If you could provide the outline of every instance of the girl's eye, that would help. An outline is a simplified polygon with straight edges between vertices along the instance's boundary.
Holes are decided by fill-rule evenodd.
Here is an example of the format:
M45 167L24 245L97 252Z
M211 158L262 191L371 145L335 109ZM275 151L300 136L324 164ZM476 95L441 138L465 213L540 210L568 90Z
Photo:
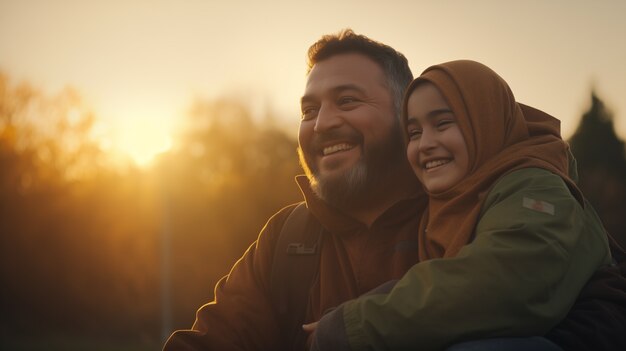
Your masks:
M455 120L445 119L443 120L438 121L436 125L439 130L444 129L451 124L453 124Z
M412 128L408 130L408 136L410 140L415 140L421 137L422 133L422 130L417 128Z

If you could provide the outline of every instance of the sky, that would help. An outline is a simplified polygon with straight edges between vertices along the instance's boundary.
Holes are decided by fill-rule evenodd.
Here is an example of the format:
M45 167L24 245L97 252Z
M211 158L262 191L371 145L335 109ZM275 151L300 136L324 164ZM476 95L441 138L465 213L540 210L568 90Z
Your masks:
M496 0L443 0L437 1L403 0L372 1L364 0L275 1L153 0L0 0L0 70L16 82L27 81L53 95L67 86L75 88L98 116L97 133L103 144L130 153L138 163L146 162L154 153L168 148L173 134L195 98L241 97L260 115L270 108L283 120L286 127L296 135L299 118L299 99L304 91L306 49L323 35L348 28L394 47L407 56L415 76L430 65L457 59L472 59L490 66L508 82L518 101L546 111L562 121L562 135L567 138L574 132L582 114L590 105L592 87L614 114L618 136L626 138L626 0L536 0L518 1Z

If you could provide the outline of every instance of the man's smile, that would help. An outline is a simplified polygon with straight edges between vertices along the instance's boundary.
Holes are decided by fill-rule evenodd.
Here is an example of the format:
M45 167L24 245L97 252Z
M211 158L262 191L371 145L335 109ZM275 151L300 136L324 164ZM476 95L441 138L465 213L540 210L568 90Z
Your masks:
M347 143L338 143L340 144L336 144L324 147L322 151L322 155L325 156L333 154L339 152L349 150L355 147L355 144Z

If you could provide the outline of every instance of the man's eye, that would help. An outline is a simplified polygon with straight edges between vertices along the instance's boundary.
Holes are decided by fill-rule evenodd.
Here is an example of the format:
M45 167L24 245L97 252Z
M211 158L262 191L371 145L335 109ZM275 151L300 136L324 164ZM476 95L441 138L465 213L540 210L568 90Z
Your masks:
M346 97L340 97L338 101L339 105L342 105L352 103L357 101L357 99L353 97L349 96L344 96Z
M308 120L316 117L317 113L317 108L311 107L307 107L302 109L301 119L304 120Z

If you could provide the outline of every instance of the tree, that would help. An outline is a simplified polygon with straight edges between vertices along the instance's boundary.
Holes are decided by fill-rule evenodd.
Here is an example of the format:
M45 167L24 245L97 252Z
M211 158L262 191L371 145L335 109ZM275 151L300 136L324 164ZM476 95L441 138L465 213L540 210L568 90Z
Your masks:
M48 95L26 83L12 84L6 75L0 74L0 275L2 312L0 316L0 349L65 349L71 346L53 346L50 339L67 341L82 338L138 339L142 336L155 340L158 323L158 300L154 293L158 288L156 222L153 200L147 177L130 171L123 174L106 167L106 157L90 134L95 117L76 91L68 88L55 95ZM40 345L18 346L24 342L36 342L41 339Z
M626 247L626 186L626 150L624 141L620 140L615 132L612 113L608 110L603 102L593 91L591 97L591 107L583 116L577 129L569 141L572 151L578 162L580 188L599 214L607 230L622 246Z
M226 274L232 265L255 239L268 218L279 209L301 199L293 177L300 172L296 151L297 143L294 138L274 124L271 113L261 118L253 118L252 112L243 99L222 99L212 100L196 100L189 112L187 127L175 143L175 148L161 157L157 166L163 181L164 198L168 199L163 217L167 217L170 236L172 304L173 325L177 328L187 328L192 324L195 310L202 304L210 301L215 283Z
M300 199L293 177L299 172L295 139L275 124L271 112L265 118L255 119L243 99L198 100L189 114L189 125L175 142L176 147L165 153L149 169L117 168L89 135L96 117L82 102L76 90L68 89L51 96L25 83L14 85L0 72L0 286L0 349L154 349L159 347L159 325L164 318L159 307L164 275L160 268L167 250L170 254L172 322L168 327L187 328L192 325L195 309L212 298L213 286L257 236L268 217L283 206ZM170 240L164 240L167 230Z

